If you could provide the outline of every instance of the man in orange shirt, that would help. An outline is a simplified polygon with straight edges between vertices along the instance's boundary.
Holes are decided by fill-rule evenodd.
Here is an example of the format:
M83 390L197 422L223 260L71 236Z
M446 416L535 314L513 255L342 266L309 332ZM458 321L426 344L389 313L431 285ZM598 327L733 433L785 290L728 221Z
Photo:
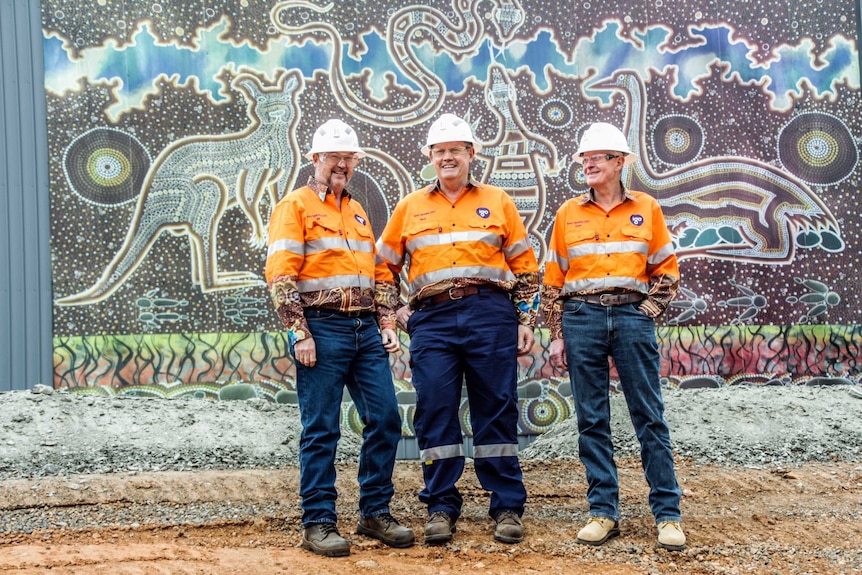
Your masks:
M607 123L595 123L584 134L574 159L582 164L589 191L564 203L557 212L543 282L542 303L551 337L550 358L552 365L569 370L579 429L579 454L586 471L591 519L576 537L579 544L600 545L619 534L619 491L610 426L608 357L613 358L640 445L644 472L650 487L649 502L657 524L659 546L677 551L685 548L686 539L680 525L680 490L676 479L669 430L663 416L664 406L659 382L659 358L654 319L664 312L677 292L680 274L670 235L657 200L642 192L627 190L620 181L624 166L637 161L621 131Z
M396 282L386 264L375 262L376 250L373 231L363 207L345 189L364 153L355 132L341 120L329 120L317 129L307 158L314 163L315 172L306 185L286 195L275 207L270 222L266 277L274 304L286 330L296 367L296 384L302 427L300 442L300 495L302 499L303 547L324 556L344 556L350 554L350 544L337 532L335 455L340 432L340 407L345 384L365 426L359 462L360 518L356 531L398 548L414 545L414 534L391 515L389 505L394 492L392 478L397 446L401 436L401 422L387 353L399 350L393 308L397 299Z
M419 499L428 505L429 519L425 528L425 543L440 544L451 541L463 501L455 485L463 472L465 460L459 412L462 384L466 385L473 431L475 471L483 487L491 493L489 514L495 521L494 539L514 544L524 539L523 515L526 497L518 455L517 355L530 352L534 342L533 328L538 307L538 266L522 220L513 200L504 190L471 180L468 167L481 147L467 122L451 114L444 114L431 125L423 153L429 157L438 179L431 185L407 195L397 205L378 243L380 253L397 274L408 260L409 305L398 310L398 324L409 332L412 380L417 395L414 426L420 448L425 484Z

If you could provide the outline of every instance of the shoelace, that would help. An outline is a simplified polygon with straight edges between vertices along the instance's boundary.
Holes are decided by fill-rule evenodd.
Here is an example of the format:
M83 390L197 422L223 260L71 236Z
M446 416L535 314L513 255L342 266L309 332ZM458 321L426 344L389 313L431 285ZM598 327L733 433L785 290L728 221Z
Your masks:
M338 531L337 526L333 523L321 523L319 528L322 535L324 539L329 535L333 533L340 535Z
M449 523L449 517L446 513L441 511L437 511L432 513L429 519L429 523L438 520L443 520Z
M387 528L393 524L400 525L398 521L389 513L384 513L376 517L385 524Z
M506 510L499 513L496 520L497 523L509 522L512 523L517 524L519 519L518 514L510 510Z

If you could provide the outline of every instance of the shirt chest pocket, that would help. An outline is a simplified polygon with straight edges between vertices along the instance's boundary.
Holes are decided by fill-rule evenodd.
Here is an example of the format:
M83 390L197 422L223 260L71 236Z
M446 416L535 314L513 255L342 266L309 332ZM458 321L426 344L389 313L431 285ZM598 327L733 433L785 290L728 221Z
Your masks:
M505 221L502 217L495 215L490 215L485 218L480 217L477 215L468 220L467 224L471 231L487 231L495 234L496 235L503 235L503 231L505 228Z
M626 237L636 239L648 243L652 240L653 235L651 227L644 225L636 226L630 223L627 223L621 227L621 233Z
M365 252L373 252L374 238L373 230L370 225L359 223L358 221L348 228L348 240L352 249Z
M571 246L594 241L599 239L598 233L596 229L590 226L580 225L582 226L567 226L565 233L565 242L567 246Z
M431 233L437 234L446 231L442 228L442 224L435 220L421 220L412 222L411 225L406 227L406 233L408 240L413 238Z
M343 232L338 224L334 219L325 217L320 217L316 218L310 218L306 219L306 231L307 239L312 240L331 237L343 237Z

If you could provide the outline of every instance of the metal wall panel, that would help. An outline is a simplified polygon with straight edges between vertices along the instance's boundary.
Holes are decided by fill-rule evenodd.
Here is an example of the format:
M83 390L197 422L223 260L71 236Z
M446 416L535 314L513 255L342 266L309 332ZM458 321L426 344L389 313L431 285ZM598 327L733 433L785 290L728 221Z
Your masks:
M0 0L0 111L0 244L0 391L29 388L38 383L51 384L51 349L52 327L50 258L49 200L46 117L40 0Z

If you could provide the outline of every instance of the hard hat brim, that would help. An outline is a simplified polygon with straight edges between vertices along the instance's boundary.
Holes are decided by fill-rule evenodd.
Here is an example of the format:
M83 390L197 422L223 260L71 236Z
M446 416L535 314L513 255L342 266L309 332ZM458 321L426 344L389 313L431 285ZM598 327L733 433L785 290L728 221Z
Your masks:
M352 149L346 148L347 149L331 150L323 150L313 149L307 152L304 156L307 160L312 161L314 154L333 153L337 153L344 152L353 153L360 159L361 159L367 156L367 153L361 149L357 148Z
M624 155L624 165L629 165L635 163L639 159L637 155L632 152L628 152L618 151L614 150L614 152ZM574 161L580 164L583 164L583 159L582 155L591 155L591 151L583 151L579 150L573 157Z
M470 144L473 149L477 153L481 151L483 147L481 143L477 142L470 142L465 140L465 143ZM429 156L431 150L431 146L441 142L435 142L435 143L423 146L421 149L421 153L425 156Z

